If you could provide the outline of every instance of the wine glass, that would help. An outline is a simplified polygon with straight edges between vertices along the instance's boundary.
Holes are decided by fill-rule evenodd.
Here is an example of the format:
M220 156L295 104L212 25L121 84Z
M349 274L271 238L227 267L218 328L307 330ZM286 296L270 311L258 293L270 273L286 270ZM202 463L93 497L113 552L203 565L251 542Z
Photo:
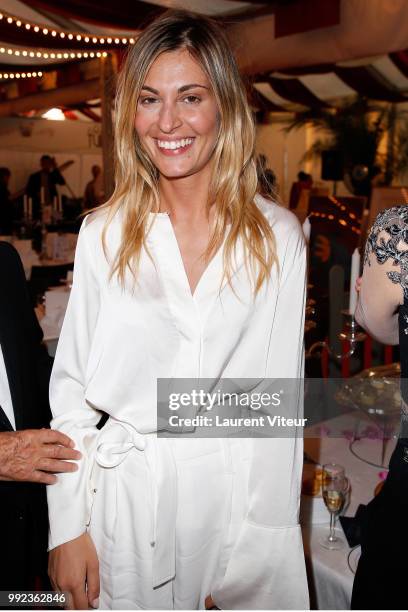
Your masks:
M344 544L344 540L335 534L335 521L336 515L340 513L345 503L349 486L349 482L345 475L345 471L343 466L333 463L323 465L322 476L322 492L324 502L330 514L330 530L329 535L323 538L319 543L325 548L331 550L337 550L342 548Z

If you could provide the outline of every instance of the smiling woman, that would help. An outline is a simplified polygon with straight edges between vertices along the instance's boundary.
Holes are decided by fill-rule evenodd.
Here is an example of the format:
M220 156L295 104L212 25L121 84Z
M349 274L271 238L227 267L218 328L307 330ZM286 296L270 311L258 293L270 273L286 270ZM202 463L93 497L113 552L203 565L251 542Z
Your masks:
M107 204L108 212L104 233L117 212L123 212L123 239L116 255L113 270L123 282L129 262L137 269L141 250L145 248L151 213L166 211L172 214L173 224L182 253L195 261L199 273L224 243L225 275L229 280L232 273L232 259L236 241L241 239L252 270L256 293L267 278L273 265L277 264L275 238L272 229L254 200L259 185L254 154L255 129L244 86L228 43L222 30L211 21L181 12L175 12L159 19L143 32L131 50L120 76L115 108L116 186L113 196ZM182 228L185 224L196 235L194 250L191 243L183 253L184 242ZM172 151L179 140L186 137L194 140L185 152L165 154L168 150ZM183 260L188 273L189 261ZM158 139L165 145L159 148ZM225 232L230 223L231 231Z
M306 576L298 515L303 443L297 432L280 439L226 438L222 426L218 437L158 438L157 379L185 380L238 379L241 392L253 391L253 379L302 377L305 282L305 246L300 225L290 212L259 196L255 157L255 129L245 90L223 31L210 20L182 11L171 11L150 25L139 38L127 58L119 80L115 113L116 187L111 200L84 220L78 242L72 291L58 347L51 383L52 426L70 435L84 456L77 473L64 476L48 493L50 520L50 576L55 588L70 592L70 606L81 610L89 606L113 609L196 609L215 606L227 609L304 609L308 607ZM110 416L105 426L98 431L101 410ZM301 405L293 416L301 417Z
M162 177L161 182L166 178L186 177L198 173L204 174L202 180L209 184L211 174L213 170L210 160L212 156L218 139L219 117L217 103L209 80L199 63L193 58L188 50L184 49L161 54L154 62L148 72L139 97L135 122L136 131L142 145Z

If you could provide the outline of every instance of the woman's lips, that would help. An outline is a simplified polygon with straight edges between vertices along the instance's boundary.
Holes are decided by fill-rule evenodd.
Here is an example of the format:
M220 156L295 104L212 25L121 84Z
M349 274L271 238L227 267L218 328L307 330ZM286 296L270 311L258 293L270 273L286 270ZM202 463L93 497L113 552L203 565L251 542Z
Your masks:
M179 156L183 154L190 149L193 146L195 139L194 137L194 141L184 146L173 149L169 149L161 147L159 147L157 138L156 140L155 138L156 147L159 151L161 153L166 156L173 157Z

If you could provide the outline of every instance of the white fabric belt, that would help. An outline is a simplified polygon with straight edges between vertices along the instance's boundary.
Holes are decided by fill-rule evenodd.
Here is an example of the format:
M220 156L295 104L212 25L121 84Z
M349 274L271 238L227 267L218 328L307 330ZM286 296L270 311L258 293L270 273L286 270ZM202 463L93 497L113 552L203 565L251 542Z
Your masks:
M152 519L151 526L151 543L154 547L153 560L153 588L175 577L175 534L177 500L176 495L176 470L174 457L167 439L161 439L158 443L156 434L152 435L140 433L130 424L110 418L99 434L96 444L95 460L97 464L103 468L112 468L121 464L133 448L144 453L147 468L149 472L150 490L150 501Z

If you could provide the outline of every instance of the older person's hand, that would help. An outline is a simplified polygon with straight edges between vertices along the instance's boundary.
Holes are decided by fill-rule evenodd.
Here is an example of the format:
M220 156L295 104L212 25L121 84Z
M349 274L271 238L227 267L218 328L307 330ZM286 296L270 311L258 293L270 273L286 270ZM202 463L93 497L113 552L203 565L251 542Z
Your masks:
M66 460L77 460L81 458L81 453L73 449L74 443L69 437L58 431L50 429L26 430L0 433L0 480L11 481L25 481L49 484L55 484L57 480L55 473L77 471L78 465Z

